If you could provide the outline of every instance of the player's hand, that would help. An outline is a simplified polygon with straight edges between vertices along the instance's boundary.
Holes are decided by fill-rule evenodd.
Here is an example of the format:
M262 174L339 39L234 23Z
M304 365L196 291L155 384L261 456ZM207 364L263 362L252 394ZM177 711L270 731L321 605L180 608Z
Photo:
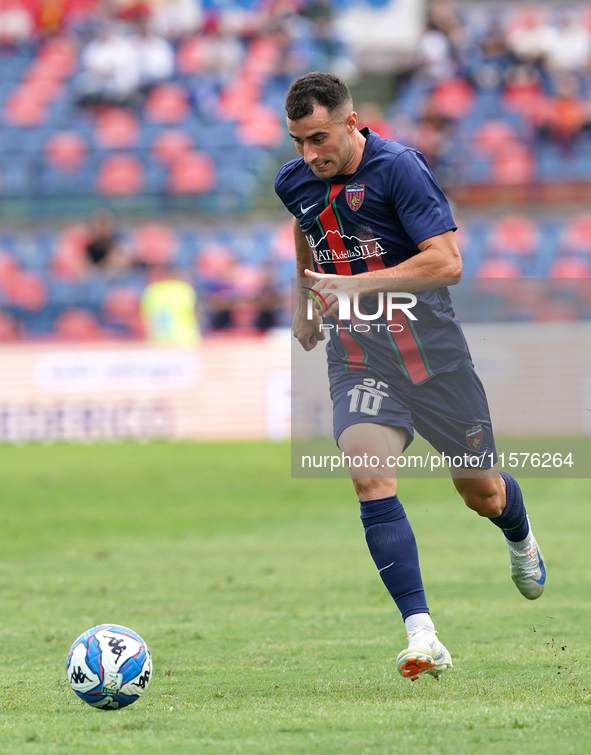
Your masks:
M297 308L292 321L292 333L306 351L310 351L317 345L318 341L325 340L325 334L320 327L323 323L322 317L316 308L313 308L313 320L307 320L307 306L301 303Z
M318 292L328 289L335 289L346 293L351 301L355 292L360 293L365 282L355 276L348 276L318 273L314 271L306 269L305 272L306 276L317 281L312 287L314 291ZM326 318L332 315L338 315L339 304L336 296L325 293L321 295L326 303L326 310L322 312L322 317Z

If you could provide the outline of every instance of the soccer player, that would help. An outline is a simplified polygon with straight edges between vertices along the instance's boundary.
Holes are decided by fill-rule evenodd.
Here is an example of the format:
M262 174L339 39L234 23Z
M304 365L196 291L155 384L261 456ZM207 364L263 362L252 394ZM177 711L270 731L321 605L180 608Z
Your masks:
M347 84L335 76L314 71L294 81L286 96L287 127L301 158L288 162L278 173L275 184L277 194L294 217L293 226L300 291L292 332L306 351L313 348L330 333L327 351L335 440L346 457L378 457L378 468L351 469L352 482L360 502L362 521L371 555L406 624L409 645L397 657L398 672L413 680L425 672L437 678L452 666L451 655L436 635L424 593L415 538L397 494L395 474L384 471L388 457L398 457L413 439L414 428L451 461L450 470L455 487L468 507L502 530L510 555L512 579L525 598L537 599L543 591L546 575L543 558L531 530L518 483L508 473L499 472L487 401L446 288L461 279L462 261L453 236L456 226L446 199L421 153L359 128ZM342 293L357 301L349 322L337 318ZM308 318L307 298L324 290L324 309ZM386 307L383 302L402 303L408 307ZM374 327L350 327L356 323L369 323Z

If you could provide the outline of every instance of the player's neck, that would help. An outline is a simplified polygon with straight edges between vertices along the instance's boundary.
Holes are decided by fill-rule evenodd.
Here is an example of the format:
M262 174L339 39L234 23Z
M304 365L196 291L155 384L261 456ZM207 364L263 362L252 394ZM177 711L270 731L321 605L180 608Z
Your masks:
M339 173L338 175L351 175L357 170L362 160L366 143L365 137L356 129L354 136L354 151L352 157Z

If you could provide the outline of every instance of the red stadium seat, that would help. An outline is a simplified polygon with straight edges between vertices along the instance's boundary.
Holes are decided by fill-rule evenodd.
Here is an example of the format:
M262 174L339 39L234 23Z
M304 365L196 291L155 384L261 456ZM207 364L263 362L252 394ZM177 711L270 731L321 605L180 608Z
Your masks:
M190 110L187 91L181 84L175 83L169 83L156 86L150 93L147 98L145 105L145 117L152 122L161 123L175 124L184 122L188 117Z
M493 159L491 177L492 182L496 184L507 185L526 185L532 182L535 175L536 165L534 157L530 148L526 145L519 142L508 144L494 155Z
M509 259L497 258L484 260L481 264L476 274L476 278L489 279L512 279L522 277L521 271L515 262Z
M493 154L498 150L504 148L507 143L517 140L518 136L514 128L506 121L498 119L491 119L483 122L475 132L473 136L473 142L475 147L482 153L488 155Z
M131 148L137 144L140 133L140 126L137 117L132 113L121 108L108 108L101 111L98 116L94 136L95 141L98 146L109 149Z
M30 271L20 270L14 270L11 274L2 284L2 289L6 300L9 305L29 311L39 311L47 304L47 292L45 283L42 277L36 273Z
M86 142L82 136L76 132L70 131L63 131L59 132L55 132L48 140L45 147L45 157L50 164L58 171L62 173L75 173L80 169L87 155L88 151Z
M170 171L168 185L171 192L175 194L201 194L210 192L215 188L217 180L215 165L209 155L198 152L189 152L172 163Z
M27 77L23 85L26 90L26 96L32 99L45 104L53 102L60 98L64 93L64 86L59 79L42 76Z
M180 47L177 56L177 67L179 72L185 75L198 73L204 70L208 64L208 55L209 45L205 43L202 36L196 36L184 41Z
M540 236L537 224L529 217L522 215L508 215L503 217L495 223L490 237L488 246L490 251L501 254L506 253L517 254L527 256L535 253L539 242Z
M71 309L60 313L56 319L54 326L54 333L57 339L67 341L95 341L105 337L105 333L100 327L96 316L92 313L83 309Z
M219 113L222 118L230 120L240 120L246 116L244 115L254 107L259 99L260 91L259 85L254 79L242 76L225 89L220 99L219 106Z
M11 92L6 101L3 110L3 116L5 123L15 126L30 127L36 127L42 125L47 117L47 103L34 97L28 90L26 86L21 86Z
M572 218L566 226L562 240L562 245L565 250L572 253L591 253L591 213L582 213Z
M64 37L56 37L46 42L41 48L33 65L36 68L43 71L46 77L60 78L62 79L72 75L76 70L78 65L76 52L71 39Z
M168 129L160 132L155 138L152 143L151 150L152 155L162 163L168 164L184 156L194 148L194 142L192 136L186 131L179 129Z
M251 146L272 147L276 147L283 141L284 135L284 127L274 109L261 106L257 106L248 110L246 114L240 121L237 131L237 139L239 143Z
M144 185L144 169L140 159L133 155L115 154L105 158L100 167L96 180L96 188L98 193L106 195L131 195L140 193Z
M260 79L273 74L279 53L277 43L268 37L262 36L252 41L249 46L243 70L248 75Z
M195 256L194 263L195 271L202 280L213 280L222 279L234 265L235 261L235 254L232 248L219 244L213 244L204 248ZM291 222L289 227L292 228Z
M560 257L554 261L547 276L552 278L575 279L587 278L591 277L591 267L588 261L577 257Z
M133 243L136 258L150 265L165 265L170 263L173 259L175 254L176 240L175 234L169 226L162 223L149 223L139 227L135 232L133 236Z
M457 119L462 118L468 115L474 106L475 98L474 92L472 87L467 81L458 78L446 81L436 86L431 96L431 102L437 113L444 118Z
M18 262L12 255L10 252L0 249L0 290L2 289L3 285L6 281L14 272L19 270Z

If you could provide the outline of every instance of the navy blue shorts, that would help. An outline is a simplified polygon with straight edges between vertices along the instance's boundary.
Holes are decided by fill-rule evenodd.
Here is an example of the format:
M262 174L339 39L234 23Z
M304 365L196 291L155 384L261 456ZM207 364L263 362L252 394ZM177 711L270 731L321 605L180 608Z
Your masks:
M451 457L459 456L468 459L479 456L479 469L489 469L496 461L496 451L486 394L471 362L467 362L456 371L439 373L421 385L389 383L374 372L347 372L332 380L330 386L333 409L334 436L337 443L342 432L349 426L361 423L375 423L407 430L409 438L405 448L412 442L415 430L439 452ZM461 466L471 466L468 461Z

